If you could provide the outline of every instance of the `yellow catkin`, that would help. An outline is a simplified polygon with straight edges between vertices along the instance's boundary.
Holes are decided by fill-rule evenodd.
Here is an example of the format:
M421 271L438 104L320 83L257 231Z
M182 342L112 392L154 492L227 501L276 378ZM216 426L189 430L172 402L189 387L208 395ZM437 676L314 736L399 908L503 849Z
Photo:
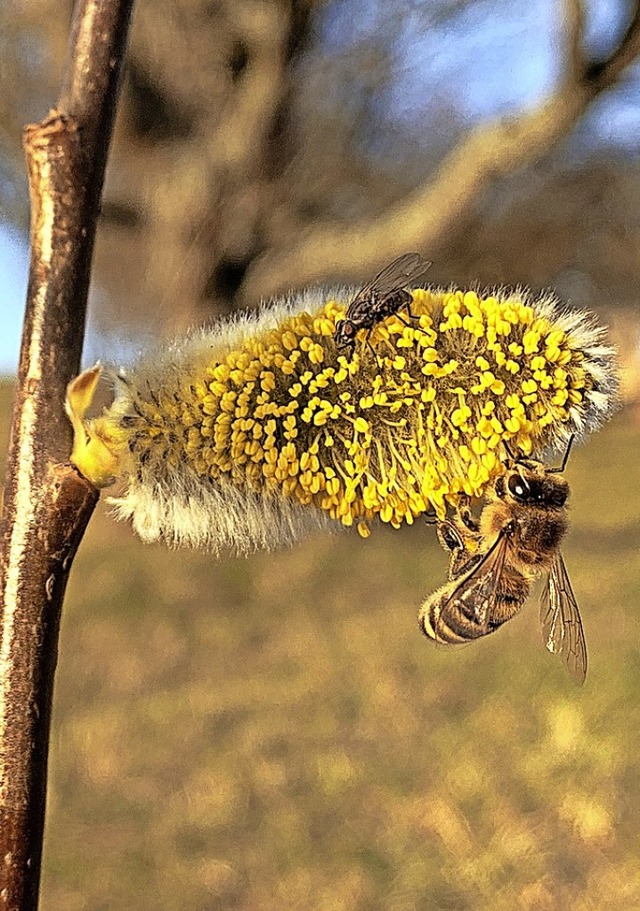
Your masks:
M329 298L312 311L274 313L273 324L248 321L239 339L221 339L220 330L208 348L205 335L183 345L178 356L147 368L143 363L119 380L116 402L100 418L85 422L86 395L76 407L71 387L68 408L76 426L76 465L99 485L117 473L129 484L122 513L135 518L134 493L146 484L145 503L152 503L151 489L158 491L166 514L173 486L185 509L204 491L231 487L274 501L278 498L320 511L367 536L371 520L378 518L397 527L428 511L441 516L464 495L478 497L503 469L506 443L511 452L537 453L596 426L611 411L615 397L615 373L610 350L601 345L601 332L583 314L561 314L552 300L531 301L525 294L483 296L475 292L414 290L410 325L394 315L368 333L361 331L353 352L336 350L333 334L336 320L344 317L347 301ZM161 517L146 516L137 524L171 541L192 543L188 535L174 532ZM91 468L94 454L102 468Z

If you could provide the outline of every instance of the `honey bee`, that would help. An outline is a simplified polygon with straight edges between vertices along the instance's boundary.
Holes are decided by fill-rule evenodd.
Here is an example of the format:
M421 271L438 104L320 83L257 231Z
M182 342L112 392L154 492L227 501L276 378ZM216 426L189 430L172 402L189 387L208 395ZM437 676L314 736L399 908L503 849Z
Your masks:
M335 342L338 349L349 347L353 353L357 334L362 329L367 330L367 337L373 327L393 314L399 315L399 310L404 307L411 318L410 306L412 301L411 295L405 287L420 278L432 264L417 253L407 253L397 258L379 273L357 293L347 310L345 318L337 321L335 331Z
M419 622L424 634L442 644L464 643L493 632L518 612L528 597L533 582L538 575L547 572L548 578L542 595L540 617L544 644L549 651L559 656L576 682L581 685L586 677L587 653L580 613L560 550L560 545L567 528L567 502L570 486L562 476L571 446L571 439L559 468L547 468L539 461L509 455L506 473L497 478L478 519L465 506L451 518L438 523L438 538L450 555L449 581L430 596L420 609Z

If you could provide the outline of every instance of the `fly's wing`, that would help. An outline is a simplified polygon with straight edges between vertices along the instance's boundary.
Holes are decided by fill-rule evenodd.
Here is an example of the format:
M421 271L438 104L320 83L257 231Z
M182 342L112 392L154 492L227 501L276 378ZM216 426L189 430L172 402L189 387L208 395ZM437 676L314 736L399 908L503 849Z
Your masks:
M400 256L388 265L367 284L359 290L347 311L346 317L353 320L360 306L364 304L368 306L372 293L382 296L403 289L423 276L432 263L426 260L419 253L408 253Z
M437 641L448 643L463 642L486 635L495 628L490 622L495 612L496 602L509 544L509 537L505 529L502 529L496 540L477 565L471 569L455 587L449 597L443 602L435 627L435 637Z
M587 665L587 652L583 628L578 606L571 586L564 561L560 553L556 553L552 564L547 585L542 594L540 615L544 644L551 653L556 654L562 659L571 675L578 684L582 685L586 677Z

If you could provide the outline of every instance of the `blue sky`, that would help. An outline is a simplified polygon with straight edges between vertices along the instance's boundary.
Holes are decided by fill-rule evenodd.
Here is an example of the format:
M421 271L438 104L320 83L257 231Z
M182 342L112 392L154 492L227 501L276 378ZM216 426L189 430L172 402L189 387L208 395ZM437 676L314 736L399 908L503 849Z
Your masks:
M394 82L380 93L379 104L386 133L391 139L399 124L418 124L421 132L428 136L430 103L447 99L460 124L471 125L483 119L527 107L551 92L560 76L561 25L557 0L475 0L462 9L454 22L429 22L429 5L416 3L392 42ZM596 102L580 130L580 146L638 155L640 128L640 105L639 98L640 65L634 66L623 83ZM0 335L0 373L12 373L16 369L26 288L28 260L27 241L18 231L0 220L0 311L3 331ZM331 50L347 53L377 29L387 29L389 8L380 0L361 0L362 22L353 21L353 7L349 0L336 0L329 7L320 32L320 41ZM594 55L606 54L624 27L621 0L598 0L589 6L587 43Z
M22 320L26 293L28 269L28 248L27 239L18 230L7 224L0 223L0 312L2 316L2 331L0 335L0 374L12 373L16 371L19 350Z

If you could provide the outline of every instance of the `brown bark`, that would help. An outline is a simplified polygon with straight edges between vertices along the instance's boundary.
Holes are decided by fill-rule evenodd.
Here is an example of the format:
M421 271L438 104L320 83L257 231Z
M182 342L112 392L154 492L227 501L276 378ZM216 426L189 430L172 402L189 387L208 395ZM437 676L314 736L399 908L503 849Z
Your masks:
M71 563L99 495L67 462L70 445L70 429L63 412L66 384L79 369L94 237L132 0L77 0L59 106L41 123L27 127L24 135L31 199L31 263L0 537L0 593L2 612L0 631L0 833L0 907L24 911L37 908L44 821L49 727L60 615Z

